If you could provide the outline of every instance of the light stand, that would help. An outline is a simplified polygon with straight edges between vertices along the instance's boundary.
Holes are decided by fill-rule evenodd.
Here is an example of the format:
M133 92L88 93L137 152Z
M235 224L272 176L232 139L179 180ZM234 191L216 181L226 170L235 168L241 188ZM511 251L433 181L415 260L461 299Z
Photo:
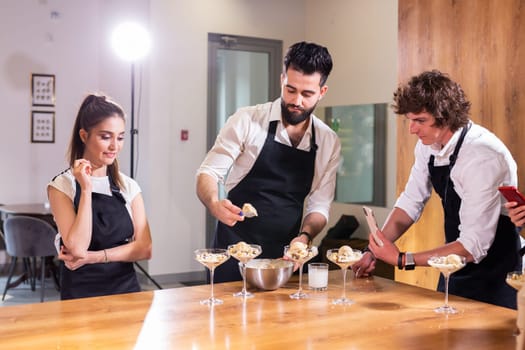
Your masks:
M150 46L149 35L145 29L139 25L134 23L125 23L116 28L112 36L112 42L114 49L119 56L125 60L131 62L131 106L130 113L131 117L130 134L130 177L134 179L134 170L135 136L139 133L135 126L135 62L146 55ZM148 273L138 262L134 262L135 266L159 289L163 289Z
M120 25L116 28L112 35L112 44L114 49L118 56L131 63L131 110L130 149L130 177L134 179L135 171L135 137L138 133L138 131L135 127L135 63L142 58L148 53L150 46L150 41L148 32L140 25L136 23L127 22Z
M134 143L135 137L138 133L138 131L135 127L134 109L135 105L135 64L133 61L131 64L131 111L130 140L130 177L134 179L134 163L135 165L134 158L135 148Z

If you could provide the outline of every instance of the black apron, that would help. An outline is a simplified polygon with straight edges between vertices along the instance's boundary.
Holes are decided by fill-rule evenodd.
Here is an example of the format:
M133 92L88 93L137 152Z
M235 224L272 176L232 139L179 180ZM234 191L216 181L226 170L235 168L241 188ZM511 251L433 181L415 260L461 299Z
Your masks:
M89 264L83 266L73 271L69 270L61 260L61 300L117 294L141 291L132 262L116 262ZM111 248L128 243L132 238L134 230L131 218L125 204L125 200L108 172L112 195L110 196L98 193L92 193L92 237L88 250L95 251ZM76 181L76 193L74 201L75 210L77 210L81 192L80 185Z
M479 264L469 263L462 269L450 275L449 293L467 298L502 306L516 309L516 291L506 284L505 280L507 272L521 270L521 260L518 253L520 246L519 238L509 217L500 214L494 241L489 249L486 257ZM432 183L435 190L441 197L445 220L445 234L447 243L455 241L459 236L459 229L460 221L459 212L461 204L461 200L454 188L454 184L450 179L450 172L454 165L465 136L470 128L470 124L463 129L453 153L449 158L450 164L446 166L434 167L434 155L431 156L428 165ZM438 290L443 292L445 288L443 275L439 277Z
M262 254L257 258L278 258L283 256L285 246L298 234L302 220L304 200L310 191L314 173L317 146L315 140L315 132L312 118L312 133L309 151L305 151L282 144L274 140L278 121L270 121L267 137L261 151L249 173L228 193L228 198L234 204L240 207L245 203L250 203L257 209L258 217L248 218L230 227L219 221L212 246L216 248L227 248L228 245L243 241L250 244L259 244L262 248ZM237 261L232 258L215 270L214 281L219 282L241 280Z

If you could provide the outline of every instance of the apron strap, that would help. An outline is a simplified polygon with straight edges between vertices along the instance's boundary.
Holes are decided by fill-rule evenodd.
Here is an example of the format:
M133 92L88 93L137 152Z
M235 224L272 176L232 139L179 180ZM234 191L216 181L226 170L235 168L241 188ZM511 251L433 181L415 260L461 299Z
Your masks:
M311 147L310 151L316 153L317 149L318 149L318 145L316 144L315 129L314 124L314 120L312 116L311 119L312 127L311 125L312 131L311 143Z
M449 168L450 170L454 166L457 159L458 154L463 142L465 137L471 126L471 122L469 121L468 123L463 129L460 136L457 144L452 155L449 158L450 163L449 164Z
M461 133L452 155L450 155L449 159L448 172L445 180L444 195L442 199L445 205L447 201L447 196L450 179L450 174L452 169L455 164L459 152L466 135L469 130L471 126L470 120L467 125L463 129ZM435 163L434 162L434 155L431 155L430 160L431 164Z
M316 143L316 139L315 132L314 122L313 118L311 118L311 122L312 134L310 142L311 142L310 152L312 152L316 153L318 146ZM268 131L267 136L267 140L274 140L278 121L276 120L270 122Z

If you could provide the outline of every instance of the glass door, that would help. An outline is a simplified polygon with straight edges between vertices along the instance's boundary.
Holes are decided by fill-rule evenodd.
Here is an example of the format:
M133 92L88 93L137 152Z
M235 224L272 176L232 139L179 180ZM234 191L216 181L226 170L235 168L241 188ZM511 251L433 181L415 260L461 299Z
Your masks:
M217 135L229 116L233 114L238 108L271 101L277 98L280 94L280 77L282 61L282 41L278 40L264 39L213 33L208 33L208 112L207 149L212 148ZM211 242L216 225L216 219L207 212L206 233L206 243ZM222 186L220 190L221 196L225 196Z

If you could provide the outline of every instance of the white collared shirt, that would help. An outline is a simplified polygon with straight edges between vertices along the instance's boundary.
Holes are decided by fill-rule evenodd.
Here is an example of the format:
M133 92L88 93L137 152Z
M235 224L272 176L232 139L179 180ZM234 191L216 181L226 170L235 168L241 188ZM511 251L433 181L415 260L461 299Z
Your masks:
M455 164L451 171L450 178L461 201L459 215L461 223L459 227L460 234L458 240L474 258L475 263L479 263L486 255L494 239L500 213L506 215L507 211L504 207L505 199L499 194L498 187L504 185L510 185L517 186L517 166L509 150L493 133L479 125L473 123L461 147ZM430 156L435 155L434 166L448 165L450 156L453 152L463 128L459 128L443 149L435 145L427 146L418 141L414 150L415 160L407 183L404 191L396 201L395 206L401 208L415 221L419 219L424 207L432 192L432 186L428 166ZM435 223L442 227L443 223Z
M290 139L281 119L281 98L272 102L241 108L229 118L217 137L214 145L205 158L197 172L197 175L204 173L210 175L220 183L224 184L226 191L232 190L250 171L262 149L266 138L270 121L278 120L275 141L292 147ZM336 180L336 172L339 165L341 148L339 139L336 133L323 122L312 114L314 122L316 142L318 146L315 163L315 170L311 190L307 198L304 215L314 212L319 212L328 219L330 205L333 200ZM310 124L297 149L310 151L311 132L311 118ZM239 206L243 203L234 203Z

